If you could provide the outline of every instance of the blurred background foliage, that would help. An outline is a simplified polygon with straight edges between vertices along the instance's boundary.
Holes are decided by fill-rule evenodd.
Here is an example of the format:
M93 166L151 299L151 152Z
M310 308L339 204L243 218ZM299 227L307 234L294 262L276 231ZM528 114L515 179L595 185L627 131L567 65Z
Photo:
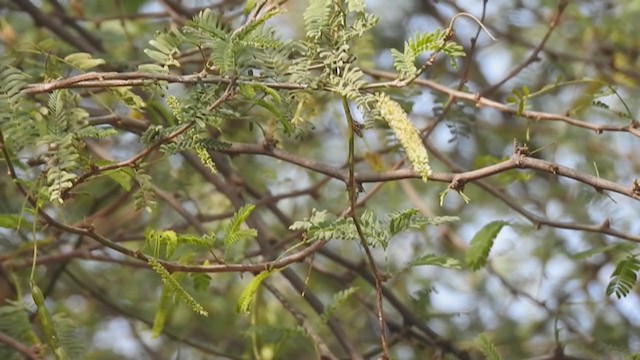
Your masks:
M640 230L638 200L598 191L591 186L547 173L528 170L503 173L464 188L470 204L452 192L439 205L439 195L448 184L407 180L365 185L362 197L373 191L365 206L382 218L394 211L417 207L425 216L458 216L461 221L404 233L392 239L387 249L373 249L380 269L394 275L384 284L395 300L384 302L395 359L490 358L478 338L483 333L504 359L636 359L640 350L640 299L637 287L621 300L606 295L606 287L617 262L637 252ZM314 342L288 309L298 309L338 357L346 357L335 335L283 276L271 276L268 284L288 301L283 304L267 289L258 290L250 315L236 313L236 302L253 275L237 273L211 273L204 289L197 289L197 279L185 274L180 283L210 314L203 318L181 303L169 311L163 335L152 339L151 327L159 305L163 285L156 273L86 238L55 229L5 226L0 232L0 260L3 280L0 331L28 345L45 344L29 292L33 240L37 240L43 264L36 268L35 279L46 295L46 304L53 316L58 330L72 357L88 359L183 359L240 358L285 359L317 357ZM397 1L367 0L367 10L381 19L376 27L354 42L355 61L362 69L394 71L390 49L403 49L403 43L417 33L446 28L454 15L465 11L480 19L497 41L493 41L469 17L456 20L454 40L464 48L466 56L453 61L442 55L423 77L447 87L485 96L515 109L524 98L523 109L570 116L592 124L624 126L638 119L640 1L538 0ZM241 1L169 0L154 1L0 0L0 50L10 62L30 76L29 83L44 83L52 72L64 77L75 75L53 59L84 51L105 61L99 71L131 72L150 60L143 52L158 30L178 28L201 10L211 8L232 29L242 25L250 6ZM404 106L416 126L426 132L433 171L456 172L492 165L514 154L514 142L527 145L533 156L628 186L640 175L639 136L623 131L596 132L559 121L537 121L458 99L417 84L388 92ZM152 212L136 211L132 192L107 176L82 185L62 207L48 208L57 220L74 225L89 217L97 232L134 251L143 248L146 229L172 229L180 234L197 232L171 203L187 210L207 231L220 233L235 210L226 193L216 188L179 155L151 154L145 172L150 176L158 205ZM268 240L281 251L299 242L287 226L311 215L314 208L340 214L348 205L344 183L277 159L256 155L227 156L220 152L212 157L228 185L244 203L258 203L255 211L273 234ZM379 333L375 312L375 292L363 252L356 242L333 240L314 256L290 267L304 282L304 288L326 305L336 304L335 314L358 353L372 359L379 354ZM319 93L304 100L303 125L288 137L270 113L246 103L233 104L242 117L219 124L226 141L259 144L271 135L282 150L340 168L346 164L347 128L338 98ZM140 110L108 91L79 92L79 104L97 125L110 116L126 120L105 122L118 127L118 136L87 141L86 159L125 160L143 149L135 125L165 123L172 117L164 98L145 90L137 92L147 104ZM486 268L476 272L429 266L407 267L407 262L429 252L462 260L472 236L493 219L510 222L497 237ZM382 151L397 144L388 130L371 129L357 142L358 172L387 171L405 155L400 151ZM281 5L287 12L268 21L284 41L304 39L303 13L308 1L288 0ZM0 176L0 212L34 220L11 177ZM228 250L226 261L249 263L261 261L255 241L248 240ZM201 71L203 62L196 57L184 57L180 71L186 75ZM39 163L29 152L20 152L21 175ZM191 85L171 84L167 92L180 98ZM408 320L405 312L440 336L435 339ZM41 14L64 30L54 31L34 14ZM20 357L7 346L1 347L0 358ZM559 24L542 44L552 21L560 11ZM349 296L336 303L336 293L350 289ZM208 258L206 253L193 253L196 259ZM450 343L461 353L446 351ZM614 229L621 237L600 231ZM515 68L515 75L500 83Z

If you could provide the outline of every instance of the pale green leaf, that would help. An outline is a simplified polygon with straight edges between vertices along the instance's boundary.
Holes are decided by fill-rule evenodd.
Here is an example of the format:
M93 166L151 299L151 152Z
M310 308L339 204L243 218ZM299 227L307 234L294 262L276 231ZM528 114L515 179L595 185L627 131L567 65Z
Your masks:
M445 256L440 256L433 254L428 254L419 257L409 262L409 266L436 266L444 268L457 269L461 269L461 262L457 259Z
M106 63L103 59L94 59L91 54L82 52L78 53L70 54L63 59L71 65L80 69L81 70L87 70Z
M344 303L356 293L359 289L355 286L353 286L334 294L332 301L325 307L325 309L320 318L320 320L324 323L328 322L329 320L334 314L338 307Z
M640 261L633 254L618 262L615 269L612 274L605 293L609 296L614 294L619 299L628 295L636 284L637 278L637 274L640 269Z
M33 227L32 223L21 216L16 214L0 214L0 228L11 229L20 229L27 230Z
M252 279L252 280L243 290L238 300L236 309L238 313L243 313L247 314L250 313L250 308L257 291L262 282L271 274L271 271L263 271Z
M124 169L115 169L117 170L109 171L104 174L116 182L126 191L130 191L132 188L133 179L129 171Z
M466 253L465 260L466 263L469 268L474 271L479 269L485 265L490 251L493 245L494 240L503 227L508 224L508 222L502 221L494 221L484 226L484 227L474 236Z
M475 342L485 356L485 359L490 360L502 360L502 358L497 351L495 346L488 338L485 334L480 334L475 340Z

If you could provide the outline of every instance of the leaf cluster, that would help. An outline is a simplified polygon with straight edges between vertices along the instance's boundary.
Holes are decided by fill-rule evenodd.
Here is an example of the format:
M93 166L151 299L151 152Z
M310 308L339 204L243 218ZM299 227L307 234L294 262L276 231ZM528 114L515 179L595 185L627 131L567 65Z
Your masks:
M375 246L387 247L390 239L401 232L411 229L418 229L428 225L436 225L460 220L456 217L447 216L437 217L424 217L415 209L394 212L387 215L387 220L380 220L372 211L367 209L358 218L364 232L368 245ZM308 240L321 240L325 241L333 239L352 241L360 239L352 219L348 218L338 218L325 210L319 211L314 210L311 216L301 221L297 221L290 226L290 230L299 231L305 231L305 235Z
M460 45L450 41L451 33L451 29L438 29L429 33L420 33L405 42L403 53L395 49L391 49L391 54L394 61L394 66L399 73L401 79L409 79L419 74L421 70L416 66L416 62L419 56L425 52L436 53L442 53L450 57L452 61L452 65L456 66L453 60L457 57L465 56L464 50Z

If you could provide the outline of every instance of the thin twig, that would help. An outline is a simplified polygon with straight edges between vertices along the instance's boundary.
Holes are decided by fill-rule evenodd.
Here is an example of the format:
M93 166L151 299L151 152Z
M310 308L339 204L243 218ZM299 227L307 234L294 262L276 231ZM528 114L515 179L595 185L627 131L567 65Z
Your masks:
M368 244L356 212L358 187L355 178L355 164L354 160L355 148L355 130L357 125L352 116L347 99L343 97L342 101L347 121L348 131L348 160L349 178L347 187L349 197L350 215L353 221L359 236L360 243L364 250L374 276L377 298L376 307L377 305L377 313L380 329L380 336L384 359L390 359L386 333L386 329L384 317L382 289L382 276L376 264Z

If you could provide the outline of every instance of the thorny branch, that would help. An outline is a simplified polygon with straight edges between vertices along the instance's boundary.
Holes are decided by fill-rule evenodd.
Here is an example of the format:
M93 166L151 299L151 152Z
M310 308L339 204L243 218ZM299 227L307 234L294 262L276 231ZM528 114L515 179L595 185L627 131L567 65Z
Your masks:
M382 296L403 317L402 333L419 330L429 344L460 359L468 359L468 355L428 326L400 301L391 289L383 286L378 269L365 244L372 271L356 264L325 247L325 242L316 242L288 256L278 257L276 251L299 238L297 233L289 239L280 239L269 230L260 216L252 214L252 225L260 230L260 248L246 258L261 256L258 262L232 264L192 265L165 261L160 263L170 272L237 273L257 273L266 269L284 269L283 273L297 292L302 293L315 312L322 313L323 305L289 267L306 260L318 253L375 286L380 297L376 309L383 339L381 349L373 352L388 354L387 344L384 323L400 326L387 319L382 311ZM353 214L385 184L405 179L421 178L413 170L400 168L403 163L399 162L390 170L379 172L356 172L353 156L346 168L328 165L283 147L249 143L233 142L229 147L212 154L218 161L222 155L256 155L278 159L306 169L312 174L321 174L326 177L308 188L277 195L262 196L259 191L244 182L233 180L241 177L232 170L222 171L223 176L213 175L198 165L192 154L183 154L185 160L204 178L226 196L236 209L252 197L288 228L292 221L277 207L280 200L305 196L319 197L318 191L332 179L345 183L350 191L350 210ZM529 170L571 179L592 188L596 193L613 192L640 201L640 186L637 179L625 185L552 162L532 157L523 147L516 147L513 155L505 161L473 170L462 170L427 143L432 154L450 168L449 172L434 172L428 180L447 183L451 190L463 191L468 184L475 185L501 201L533 223L535 227L546 225L554 228L578 230L612 236L640 243L640 237L612 229L608 221L602 224L592 225L555 221L535 214L489 183L490 178L509 171ZM569 2L561 1L544 36L526 59L507 74L503 79L479 93L461 91L469 69L465 67L463 79L455 89L427 79L414 78L405 82L372 82L362 90L373 91L391 87L421 86L449 96L449 105L458 100L536 121L560 122L575 127L591 130L598 134L606 132L626 132L640 138L640 125L635 119L624 125L597 124L562 114L526 110L520 113L513 106L487 98L537 59L541 52L557 53L546 48L547 42L560 23L560 18ZM37 206L34 197L22 184L0 132L0 147L10 175L18 188L38 211L40 222L60 233L76 234L93 239L97 242L65 253L51 253L38 257L37 264L54 264L76 259L114 263L135 268L147 268L148 257L121 244L122 239L140 239L140 234L122 234L112 237L98 233L91 223L69 224L56 218ZM40 84L32 84L22 92L27 96L36 96L60 89L78 89L141 86L152 83L207 84L227 85L225 94L211 105L212 109L231 99L236 85L259 85L278 90L307 90L304 84L267 82L251 78L202 75L162 75L137 72L92 72ZM15 4L29 14L39 26L45 27L70 44L83 51L95 53L103 50L95 39L74 21L82 19L67 16L63 17L79 35L72 34L58 22L48 18L27 0L12 0ZM193 125L189 124L126 160L93 169L77 178L76 186L108 171L135 165L157 150L161 144L173 141ZM277 288L265 285L310 335L323 356L336 358L322 338L315 334L307 319ZM201 234L207 232L202 223L207 216L191 214L173 195L155 186L155 193L189 225ZM123 130L139 134L148 127L145 123L113 114L90 118L90 124L108 123ZM139 14L137 18L169 16L180 23L194 11L182 7L179 2L163 0L166 12L154 14ZM328 324L338 342L351 358L359 358L360 352L344 334L341 322L333 317ZM11 269L25 268L32 264L27 252L0 257L1 266ZM503 285L518 296L523 296L546 310L551 317L555 310L515 286L490 269ZM251 11L243 27L247 26L274 5L265 3ZM372 79L398 79L395 73L369 68L366 72ZM378 183L356 203L356 183ZM110 249L125 255L124 259L112 256L104 249ZM436 60L434 55L427 60L423 70L430 68ZM234 212L208 217L213 220L229 217ZM572 54L555 54L579 61L592 61L587 59L575 59ZM567 322L570 331L580 334L579 330ZM134 319L136 314L124 313L116 308L116 311ZM93 297L103 301L103 294L93 293ZM124 202L113 202L116 207L123 206ZM55 7L60 11L58 1L52 1ZM427 139L432 128L424 131ZM2 342L8 343L12 339L3 338ZM273 240L282 241L273 246ZM25 356L30 357L30 353L22 351ZM93 19L99 22L110 19Z

